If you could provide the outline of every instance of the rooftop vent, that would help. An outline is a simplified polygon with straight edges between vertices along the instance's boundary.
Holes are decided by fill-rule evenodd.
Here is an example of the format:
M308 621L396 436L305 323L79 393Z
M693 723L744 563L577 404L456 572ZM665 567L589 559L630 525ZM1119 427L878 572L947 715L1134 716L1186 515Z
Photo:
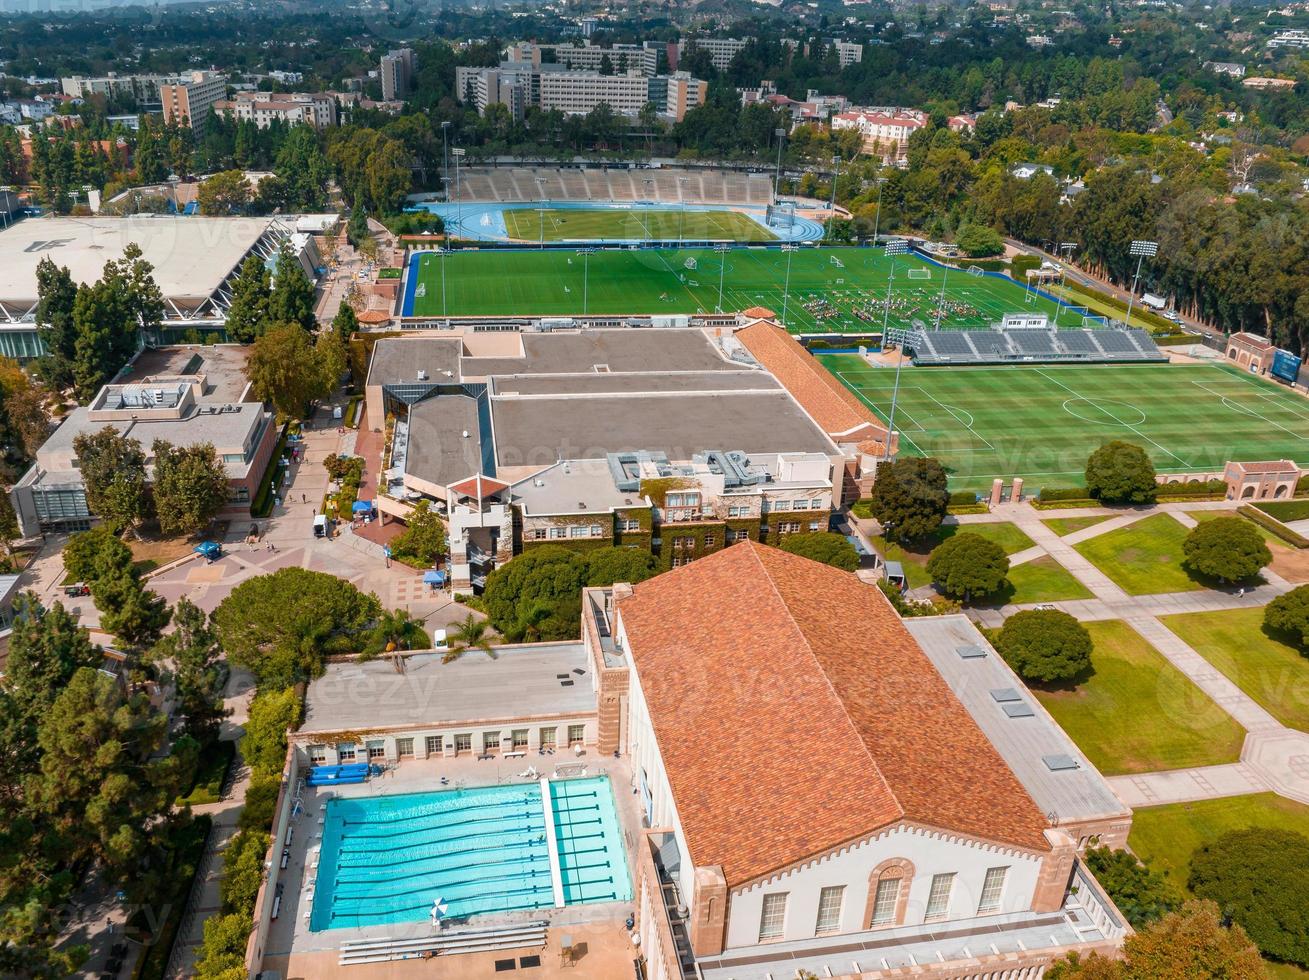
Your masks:
M545 486L545 482L542 478L536 477L533 481L534 486L541 488Z
M470 432L466 429L462 431L462 438L467 439L470 437Z
M422 381L428 380L428 376L426 370L420 369L417 372L417 380Z
M1025 702L1020 701L1003 703L1002 707L1006 715L1011 718L1033 717L1035 713L1032 707Z
M1018 701L1022 699L1017 691L1013 688L992 689L990 693L994 701L1002 703Z
M970 644L960 646L956 648L957 655L962 659L967 660L983 658L987 656L985 649L976 645Z
M577 505L579 509L586 510L586 503L583 501L579 501Z
M1075 770L1080 768L1079 763L1067 754L1060 753L1042 756L1042 760L1046 766L1050 771L1055 772Z

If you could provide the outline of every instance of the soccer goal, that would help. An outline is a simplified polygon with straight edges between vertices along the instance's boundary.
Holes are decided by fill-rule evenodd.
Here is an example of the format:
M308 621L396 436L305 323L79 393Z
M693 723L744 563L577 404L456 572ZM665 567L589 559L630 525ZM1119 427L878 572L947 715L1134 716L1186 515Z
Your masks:
M932 277L932 269L925 267L920 268L910 268L906 270L906 277L911 280L930 280Z
M1100 328L1109 326L1107 317L1098 315L1084 315L1082 318L1084 328Z
M841 259L834 255L829 255L830 263L835 266L839 268L845 268L845 266Z
M687 257L684 262L684 267L688 270L695 271L698 267L697 259L694 257Z
M426 295L426 283L420 283L416 287L414 293L414 298L424 298Z
M967 274L976 278L982 278L984 275L984 271L981 267L974 265L967 267Z

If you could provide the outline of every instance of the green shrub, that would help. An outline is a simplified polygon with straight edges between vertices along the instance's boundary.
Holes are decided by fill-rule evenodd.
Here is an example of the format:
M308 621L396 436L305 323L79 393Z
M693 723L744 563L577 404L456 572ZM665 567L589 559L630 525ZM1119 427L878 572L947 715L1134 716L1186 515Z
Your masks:
M221 801L221 789L228 768L235 754L235 743L230 741L219 741L211 744L201 753L193 783L186 793L178 797L174 804L180 807L188 804L192 806L215 803Z
M277 799L281 788L281 776L253 772L246 794L243 807L238 819L238 829L242 831L251 830L270 831L273 823Z
M267 518L273 509L276 492L286 468L282 467L280 463L287 441L287 430L284 426L267 468L251 505L251 516L257 518Z
M1086 628L1069 614L1056 610L1026 610L1010 616L995 637L995 645L1008 664L1027 682L1049 683L1073 680L1090 669L1093 643Z
M1309 539L1299 534L1262 510L1250 505L1244 505L1238 508L1238 513L1258 524L1286 543L1298 549L1309 548Z
M163 923L152 922L143 913L128 922L144 932L157 928L145 948L134 975L135 980L164 980L167 964L176 941L180 923L199 863L203 855L212 820L208 815L198 815L187 824L174 830L170 838L170 872L166 880L170 883L170 893L160 905L167 910Z
M1051 501L1087 500L1091 499L1088 490L1084 487L1056 488L1042 487L1037 498L1042 502Z
M1175 483L1164 483L1157 486L1156 497L1199 497L1212 496L1220 499L1225 497L1227 488L1225 480L1220 479L1207 480L1193 480Z
M950 493L948 501L950 506L963 506L972 505L978 503L978 496L975 492L969 491L956 491Z
M1309 499L1305 500L1298 500L1263 502L1256 503L1252 506L1282 522L1291 522L1309 519Z

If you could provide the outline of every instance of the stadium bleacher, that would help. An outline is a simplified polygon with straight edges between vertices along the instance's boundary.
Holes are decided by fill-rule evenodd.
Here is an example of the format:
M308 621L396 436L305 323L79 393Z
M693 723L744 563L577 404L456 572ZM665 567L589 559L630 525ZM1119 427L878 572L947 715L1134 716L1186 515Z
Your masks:
M682 201L693 204L745 204L766 205L772 203L772 183L769 174L669 168L637 170L616 169L608 170L573 168L496 168L470 167L461 170L459 184L455 196L464 202L517 203L543 200L619 202L624 201L651 201L670 204Z
M1166 359L1146 331L1135 329L1128 331L1114 329L1006 330L979 328L935 331L927 330L909 331L904 345L914 351L914 363L922 366L937 365L993 364L1032 362L1158 362Z

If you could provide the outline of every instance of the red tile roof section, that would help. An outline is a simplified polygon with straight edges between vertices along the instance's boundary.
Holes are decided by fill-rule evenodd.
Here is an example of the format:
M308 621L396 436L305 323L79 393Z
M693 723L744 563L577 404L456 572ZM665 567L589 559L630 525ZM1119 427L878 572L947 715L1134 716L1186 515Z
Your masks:
M753 356L780 381L820 427L839 443L884 442L887 431L880 419L780 326L767 320L761 319L737 331L735 335Z
M1049 850L1041 812L877 590L840 570L747 541L635 586L617 605L694 864L721 866L729 888L744 884L903 820L1037 851Z

